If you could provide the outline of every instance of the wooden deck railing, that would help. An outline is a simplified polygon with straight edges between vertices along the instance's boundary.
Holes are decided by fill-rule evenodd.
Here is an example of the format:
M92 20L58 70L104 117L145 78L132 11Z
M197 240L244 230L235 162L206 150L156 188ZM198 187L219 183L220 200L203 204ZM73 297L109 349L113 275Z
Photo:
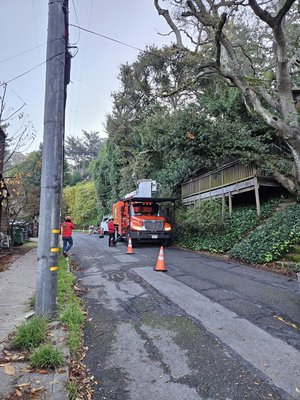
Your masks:
M246 165L242 165L237 162L233 162L235 163L228 164L220 168L198 177L191 180L181 185L182 198L184 198L201 193L214 189L226 186L230 184L242 181L250 178L256 175L256 167L250 163Z

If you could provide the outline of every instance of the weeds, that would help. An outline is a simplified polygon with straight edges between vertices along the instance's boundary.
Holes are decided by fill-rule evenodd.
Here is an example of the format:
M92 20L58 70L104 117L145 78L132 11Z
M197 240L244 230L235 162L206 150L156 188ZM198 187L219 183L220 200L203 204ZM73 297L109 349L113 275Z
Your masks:
M17 329L15 338L13 340L13 344L23 350L30 350L38 346L44 342L47 328L47 323L45 319L40 317L33 317L28 320L22 323Z
M60 351L56 348L50 343L48 343L44 345L39 347L40 348L35 349L30 357L30 363L32 367L40 369L42 368L49 369L53 369L62 365L64 360L63 356Z
M78 398L78 390L77 383L74 381L69 381L67 387L69 394L69 400L77 400Z
M84 320L84 314L80 302L73 289L75 281L75 277L72 273L68 273L66 269L66 260L62 257L59 262L60 269L58 275L58 306L59 318L67 327L69 331L69 341L68 341L71 353L74 356L79 349L81 342L81 330Z

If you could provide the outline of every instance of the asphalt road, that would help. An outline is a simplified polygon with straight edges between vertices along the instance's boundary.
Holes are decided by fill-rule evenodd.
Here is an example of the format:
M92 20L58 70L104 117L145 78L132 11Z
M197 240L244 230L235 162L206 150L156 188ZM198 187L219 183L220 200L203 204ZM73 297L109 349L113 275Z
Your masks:
M169 248L164 250L167 273L153 271L160 247L148 245L135 248L135 255L126 255L127 248L125 243L120 243L114 248L108 248L108 238L100 239L95 235L75 233L72 254L73 259L79 266L76 273L80 286L88 289L84 297L88 312L88 319L85 330L85 344L88 348L85 362L98 383L95 389L95 400L181 400L222 399L226 400L291 399L300 399L300 294L297 282L286 277L234 263L224 262L192 252Z

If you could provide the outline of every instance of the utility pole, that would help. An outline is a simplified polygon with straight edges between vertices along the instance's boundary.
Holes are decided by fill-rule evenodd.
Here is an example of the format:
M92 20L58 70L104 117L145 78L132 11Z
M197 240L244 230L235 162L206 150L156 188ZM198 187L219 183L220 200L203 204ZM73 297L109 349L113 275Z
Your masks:
M55 313L56 309L58 257L60 249L59 244L60 220L61 196L63 173L64 126L66 91L66 81L68 61L68 0L50 0L49 4L48 27L46 77L44 117L44 126L40 207L38 253L38 268L36 290L36 315L50 317Z
M1 227L2 219L2 199L4 198L4 194L2 189L2 184L3 186L4 188L3 174L4 160L5 144L6 136L3 129L2 128L0 124L0 231L2 231ZM1 118L0 120L1 122Z

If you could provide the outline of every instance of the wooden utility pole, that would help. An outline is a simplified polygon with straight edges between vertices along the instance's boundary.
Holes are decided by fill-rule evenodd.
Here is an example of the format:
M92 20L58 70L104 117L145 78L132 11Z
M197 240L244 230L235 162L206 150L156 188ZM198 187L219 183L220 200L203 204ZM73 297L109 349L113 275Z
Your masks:
M68 0L50 0L49 4L46 79L45 96L44 119L43 153L42 158L41 193L39 225L38 258L38 269L36 291L36 314L40 316L52 317L56 310L57 280L58 259L59 251L60 214L63 171L64 118L65 114L67 64L68 56Z
M3 177L4 160L5 144L6 136L3 129L2 128L0 124L0 232L1 230L2 232L1 226L2 228L2 201L5 196L4 195L4 191L1 189L3 189L1 186L4 184Z

